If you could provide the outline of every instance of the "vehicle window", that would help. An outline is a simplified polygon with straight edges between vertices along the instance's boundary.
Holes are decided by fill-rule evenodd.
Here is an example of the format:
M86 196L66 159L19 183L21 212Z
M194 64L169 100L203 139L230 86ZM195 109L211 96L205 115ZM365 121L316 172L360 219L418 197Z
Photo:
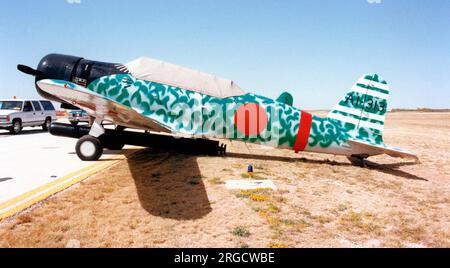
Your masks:
M35 111L41 111L42 110L38 101L32 101L32 103L34 107Z
M20 111L22 108L23 101L0 101L0 110L15 110Z
M23 110L24 112L28 112L33 111L33 109L32 105L30 101L26 101L24 105Z
M53 105L50 101L41 101L42 106L45 111L51 111L55 110L55 109Z

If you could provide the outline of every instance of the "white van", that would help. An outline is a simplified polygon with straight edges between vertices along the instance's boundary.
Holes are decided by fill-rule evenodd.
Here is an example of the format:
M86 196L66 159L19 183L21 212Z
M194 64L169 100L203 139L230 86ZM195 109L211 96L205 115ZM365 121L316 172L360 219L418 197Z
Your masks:
M23 127L32 127L41 126L45 130L47 130L51 123L57 119L55 109L53 105L50 101L44 100L13 99L12 99L0 100L0 129L8 129L12 134L16 134L20 133Z

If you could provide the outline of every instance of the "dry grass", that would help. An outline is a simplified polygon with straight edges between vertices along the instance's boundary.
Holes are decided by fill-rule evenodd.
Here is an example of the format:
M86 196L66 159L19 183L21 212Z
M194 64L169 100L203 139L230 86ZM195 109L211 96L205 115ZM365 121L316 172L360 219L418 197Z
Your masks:
M233 235L241 237L249 237L251 234L249 230L246 229L248 228L241 226L237 226L239 227L234 228L231 232Z
M225 157L198 157L166 152L141 151L128 159L43 202L32 210L0 223L0 247L63 247L70 241L80 241L80 247L450 247L450 139L450 113L436 113L396 112L388 115L385 130L385 143L417 152L422 162L417 164L384 156L373 157L367 169L353 166L343 157L304 153L297 155L290 151L271 150L255 145L246 146L240 143L228 143L229 154ZM223 184L228 179L241 178L246 172L247 163L252 163L256 175L273 180L277 186L277 191L262 189L247 191L227 191Z
M226 183L219 178L215 177L209 180L208 181L213 185L225 184L223 183Z
M267 189L259 188L260 189L245 190L241 190L236 193L236 196L242 198L248 198L254 201L263 202L269 200L269 194L271 191L271 189Z
M270 243L269 243L267 247L270 248L285 248L289 247L285 244L272 242Z

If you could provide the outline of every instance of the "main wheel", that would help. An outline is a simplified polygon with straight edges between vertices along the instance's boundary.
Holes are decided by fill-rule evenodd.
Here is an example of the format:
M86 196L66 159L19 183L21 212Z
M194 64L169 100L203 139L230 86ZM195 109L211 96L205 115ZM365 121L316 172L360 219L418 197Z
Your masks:
M22 129L22 125L20 120L14 120L12 125L9 130L10 130L10 133L16 135L14 134L18 134L20 133Z
M101 156L103 152L103 150L100 140L90 135L85 135L78 140L75 147L77 155L81 160L86 161L94 161L98 160Z
M46 118L45 122L42 126L42 127L44 131L48 131L49 127L51 123L51 118Z

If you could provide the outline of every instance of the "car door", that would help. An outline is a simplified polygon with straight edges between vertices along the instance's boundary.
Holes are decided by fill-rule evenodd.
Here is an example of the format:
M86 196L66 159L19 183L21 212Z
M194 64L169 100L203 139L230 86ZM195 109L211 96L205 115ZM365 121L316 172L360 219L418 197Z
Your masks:
M43 124L45 121L45 116L44 111L41 106L39 101L32 101L32 102L35 112L33 115L34 115L34 121L36 121L35 124L38 125Z
M28 126L32 125L35 117L34 113L35 113L34 109L32 105L31 101L24 101L22 112L21 121L22 119L22 126Z
M49 117L53 120L56 120L56 114L55 109L53 105L50 101L40 101L41 105L43 109L44 115L45 118Z

